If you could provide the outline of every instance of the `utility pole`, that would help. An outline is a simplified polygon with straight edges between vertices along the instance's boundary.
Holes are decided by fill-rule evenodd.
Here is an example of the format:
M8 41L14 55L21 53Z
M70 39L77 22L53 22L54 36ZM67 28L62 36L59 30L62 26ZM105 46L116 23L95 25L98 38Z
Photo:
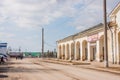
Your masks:
M42 28L42 57L44 57L44 28Z
M109 67L108 62L108 49L107 45L108 47L107 40L107 21L106 8L106 0L103 0L103 4L104 16L104 51L105 55L104 53L105 57L105 67Z

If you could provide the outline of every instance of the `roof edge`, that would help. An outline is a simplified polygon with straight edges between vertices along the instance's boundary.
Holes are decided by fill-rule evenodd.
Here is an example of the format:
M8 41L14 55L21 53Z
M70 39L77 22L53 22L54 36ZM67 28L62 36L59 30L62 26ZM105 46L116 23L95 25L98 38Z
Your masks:
M90 30L103 25L103 23L100 23L92 27L90 27L84 30L74 34L66 37L55 42L59 42L71 37L75 36L81 33L83 33Z
M120 2L118 2L118 3L110 13L109 15L111 18L112 14L114 14L117 9L120 8Z

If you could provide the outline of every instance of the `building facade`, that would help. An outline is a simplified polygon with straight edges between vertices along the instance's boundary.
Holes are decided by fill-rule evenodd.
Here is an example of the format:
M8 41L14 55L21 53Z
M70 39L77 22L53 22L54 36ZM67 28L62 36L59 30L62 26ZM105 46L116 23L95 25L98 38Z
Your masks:
M0 54L7 54L7 43L0 43Z
M63 39L57 41L57 58L60 59L69 60L73 60L90 61L96 61L101 62L105 60L104 47L104 27L102 23L99 24L88 29L73 35L67 37ZM108 28L107 32L108 34L107 38L108 42L108 56L109 62L116 63L120 63L120 2L114 9L109 16L110 16L110 22L108 24Z

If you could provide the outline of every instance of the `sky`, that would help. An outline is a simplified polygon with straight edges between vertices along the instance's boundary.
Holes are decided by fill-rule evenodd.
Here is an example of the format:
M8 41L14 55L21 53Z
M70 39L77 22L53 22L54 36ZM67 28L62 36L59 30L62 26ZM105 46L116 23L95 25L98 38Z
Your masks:
M0 42L7 42L8 44L8 48L12 48L13 51L17 51L20 47L22 51L28 51L41 52L42 32L42 28L44 28L44 41L45 41L44 45L45 51L49 50L51 51L55 49L56 49L56 41L64 38L71 35L86 29L95 25L103 22L103 0L0 0ZM109 16L110 13L114 8L120 1L120 0L107 0L107 15Z

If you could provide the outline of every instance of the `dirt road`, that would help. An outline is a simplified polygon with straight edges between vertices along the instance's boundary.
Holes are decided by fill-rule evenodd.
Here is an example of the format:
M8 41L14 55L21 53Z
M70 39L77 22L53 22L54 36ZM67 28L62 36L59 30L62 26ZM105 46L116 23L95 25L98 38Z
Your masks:
M15 60L16 59L12 60L10 64L9 64L7 68L8 68L8 71L7 71L0 73L0 75L3 75L7 77L0 77L0 80L120 80L120 76L118 75L113 74L105 72L100 72L93 70L86 69L74 67L69 65L65 65L49 63L44 62L36 63L34 63L31 59Z

